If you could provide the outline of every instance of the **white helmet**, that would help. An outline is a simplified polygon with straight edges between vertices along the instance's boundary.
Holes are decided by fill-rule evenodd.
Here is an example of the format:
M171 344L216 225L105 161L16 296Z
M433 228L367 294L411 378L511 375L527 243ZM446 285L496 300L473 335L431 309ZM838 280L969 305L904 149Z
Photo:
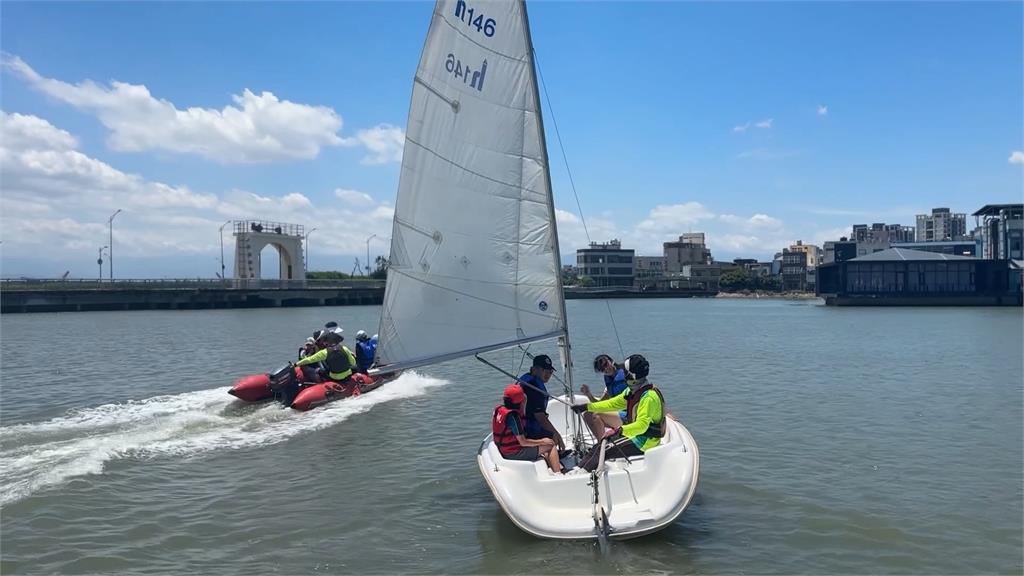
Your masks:
M359 330L356 334L356 339L361 341L364 340L368 340L369 338L365 331L363 330Z

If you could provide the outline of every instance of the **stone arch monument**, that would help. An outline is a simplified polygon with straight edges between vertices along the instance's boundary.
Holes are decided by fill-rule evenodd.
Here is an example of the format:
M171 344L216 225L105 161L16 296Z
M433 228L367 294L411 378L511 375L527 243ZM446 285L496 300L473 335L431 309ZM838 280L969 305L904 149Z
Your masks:
M302 225L256 220L241 220L233 222L235 242L235 280L261 280L261 252L268 244L276 249L280 259L279 280L305 280L306 273L303 252L304 229Z

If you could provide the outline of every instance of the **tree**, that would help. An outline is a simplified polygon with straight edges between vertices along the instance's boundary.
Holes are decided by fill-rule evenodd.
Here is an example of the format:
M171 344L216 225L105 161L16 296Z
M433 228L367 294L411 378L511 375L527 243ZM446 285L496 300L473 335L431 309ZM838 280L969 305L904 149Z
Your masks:
M371 278L381 280L387 278L387 270L389 263L388 259L383 256L377 256L375 260L376 268L370 275Z
M581 287L589 287L594 285L594 281L591 277L587 276L579 276L578 279L577 285Z
M754 287L760 290L776 292L781 291L782 286L780 278L777 276L762 276L755 278L755 282Z
M745 270L738 269L728 271L720 276L719 281L719 287L724 291L735 291L745 289L751 287L751 281Z
M579 281L579 277L571 270L563 268L562 273L562 282L563 286L569 286L576 285Z
M307 279L316 280L333 280L346 279L350 278L350 275L339 271L309 271L305 274Z

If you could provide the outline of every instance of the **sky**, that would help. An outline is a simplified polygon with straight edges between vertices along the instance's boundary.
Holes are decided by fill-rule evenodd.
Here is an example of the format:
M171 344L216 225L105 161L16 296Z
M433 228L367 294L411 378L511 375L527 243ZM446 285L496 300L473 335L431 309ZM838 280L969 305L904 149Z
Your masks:
M661 243L689 231L703 231L715 259L768 258L797 240L818 244L848 234L852 224L880 222L914 225L916 215L941 206L969 214L988 203L1022 202L1024 186L1024 3L760 2L533 2L529 4L533 39L550 107L544 110L563 262L573 262L576 247L616 238L639 255L661 255ZM303 224L309 231L309 269L351 271L355 260L387 253L412 81L434 4L427 2L176 2L112 3L2 2L0 11L0 276L95 278L101 246L108 245L109 216L120 209L112 224L116 278L213 277L219 271L221 238L230 275L233 245L229 226L221 237L219 226L231 219L261 219ZM270 247L264 254L264 277L277 274Z

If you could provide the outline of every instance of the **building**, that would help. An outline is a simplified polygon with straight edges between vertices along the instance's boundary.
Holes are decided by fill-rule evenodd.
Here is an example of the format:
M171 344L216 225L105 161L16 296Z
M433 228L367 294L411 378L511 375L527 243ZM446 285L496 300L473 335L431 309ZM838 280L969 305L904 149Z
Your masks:
M641 288L654 286L658 279L662 278L665 274L665 258L662 256L636 256L634 260L634 282L636 286Z
M755 263L745 264L744 267L751 278L760 277L768 277L773 275L773 266L771 262L753 262Z
M664 256L636 256L634 260L635 275L638 277L650 277L663 275L665 272L665 263L666 261Z
M580 276L591 278L593 286L632 286L634 275L634 249L623 249L619 240L614 239L605 243L592 242L589 248L577 249L577 269Z
M978 241L971 239L963 239L965 240L951 241L913 242L895 243L890 247L953 255L962 256L978 257L980 251Z
M974 213L982 247L979 256L986 259L1015 260L1024 260L1024 204L991 204L983 207Z
M858 257L858 242L842 238L838 241L826 241L824 244L822 264L841 262Z
M784 249L782 256L782 265L781 269L782 283L783 290L790 291L804 291L806 287L807 272L808 268L807 263L807 252L803 250L796 251L788 249Z
M1013 261L993 261L970 257L907 249L898 247L846 261L824 265L817 269L817 295L825 297L827 305L1022 305L1020 270Z
M967 237L966 222L966 215L962 213L951 213L949 208L933 208L931 214L921 214L916 216L917 223L916 240L918 242L961 240Z
M722 267L714 264L688 264L683 266L681 276L689 281L689 286L695 287L709 291L718 291L720 277L722 273Z
M809 244L803 244L801 240L797 240L796 244L789 246L789 252L802 252L806 254L805 264L807 268L814 268L822 261L822 249L816 246Z
M915 228L898 224L873 223L870 226L866 224L855 224L853 227L853 233L849 240L860 243L882 243L911 242L915 241Z
M709 264L712 260L710 250L706 247L704 233L686 233L680 236L677 242L663 242L663 254L665 261L665 273L681 273L684 266L692 264Z

